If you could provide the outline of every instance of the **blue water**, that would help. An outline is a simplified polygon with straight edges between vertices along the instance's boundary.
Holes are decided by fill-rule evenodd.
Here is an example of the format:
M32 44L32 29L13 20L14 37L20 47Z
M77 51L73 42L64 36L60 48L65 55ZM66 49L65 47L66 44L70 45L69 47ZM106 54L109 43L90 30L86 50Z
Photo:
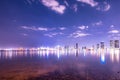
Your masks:
M107 79L108 80L112 80L116 78L116 76L118 80L120 79L120 73L119 75L120 69L120 61L119 56L120 58L120 53L116 53L112 54L108 53L100 54L94 53L81 53L75 54L77 53L65 54L57 54L46 53L42 54L38 53L21 53L5 52L1 52L0 55L0 80L18 80L22 80L27 79L32 76L34 77L46 74L50 72L59 71L62 73L63 73L68 70L69 70L72 72L78 71L76 73L80 76L85 77L86 79L87 80L87 78L94 79L99 80L103 80Z

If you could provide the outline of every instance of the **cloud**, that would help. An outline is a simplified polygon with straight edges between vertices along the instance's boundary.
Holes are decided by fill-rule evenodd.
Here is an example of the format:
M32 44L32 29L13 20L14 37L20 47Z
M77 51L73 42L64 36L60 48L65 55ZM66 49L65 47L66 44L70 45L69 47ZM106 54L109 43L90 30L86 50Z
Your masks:
M83 37L91 35L91 34L80 32L82 31L77 31L71 34L70 35L69 37L80 38L78 37Z
M67 1L65 0L64 0L64 4L68 7L69 7L69 5Z
M114 28L116 26L112 25L111 24L110 28Z
M99 26L103 24L103 22L102 21L98 21L98 22L91 24L94 26Z
M54 0L43 0L41 1L43 5L58 13L63 14L66 8L64 5L60 5L58 1Z
M32 27L24 26L20 27L27 30L40 31L48 31L48 28L42 27L33 27L35 26Z
M118 34L119 32L119 30L112 30L107 33L115 34Z
M41 31L48 31L48 28L40 27L36 28Z
M24 0L30 5L34 2L36 1L34 0Z
M32 4L31 0L26 0L28 4L32 5L30 4Z
M52 33L44 34L44 36L51 37L53 37L59 35L63 35L65 33L59 32L56 32Z
M109 4L106 2L102 3L104 4L99 5L96 9L100 11L109 11L111 7L110 4Z
M73 5L73 9L76 13L78 9L78 5L76 4Z
M93 0L76 0L79 2L85 3L91 6L92 7L94 7L98 5L98 2L97 2Z
M82 26L77 27L82 30L88 29L88 26L86 26L82 25Z
M109 11L111 7L109 4L106 4L104 10L105 11Z
M61 30L65 30L67 28L63 27L58 28Z
M44 34L44 36L53 37L57 35L57 33L51 33L47 34Z

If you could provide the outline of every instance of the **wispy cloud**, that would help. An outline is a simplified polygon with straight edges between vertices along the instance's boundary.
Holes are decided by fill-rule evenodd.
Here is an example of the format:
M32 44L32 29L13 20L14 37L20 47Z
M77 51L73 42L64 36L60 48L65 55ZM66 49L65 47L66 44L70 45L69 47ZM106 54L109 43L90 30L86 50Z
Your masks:
M109 4L106 2L102 3L104 4L98 6L96 9L100 11L109 11L111 7L110 4Z
M44 36L53 37L57 35L57 33L51 33L47 34L44 34Z
M82 30L88 29L90 27L83 25L78 27L78 28Z
M66 8L64 5L60 5L58 1L56 0L41 0L43 1L40 0L44 6L45 6L58 13L63 14Z
M120 31L118 30L112 30L107 33L115 34L118 34Z
M67 1L65 0L64 1L65 4L68 8L69 6L69 5Z
M26 0L24 1L28 3L27 4L31 5L32 3L36 1L37 0Z
M93 0L76 0L79 2L85 3L91 6L92 7L94 7L98 5L98 2L97 2Z
M30 27L26 26L22 26L20 27L27 30L40 31L48 31L48 28L42 27L34 27L36 26Z
M116 26L112 25L111 24L110 28L114 28Z
M80 38L78 37L83 37L91 35L91 34L80 32L82 31L77 31L71 34L70 35L69 37Z
M106 4L104 10L105 11L109 11L111 7L109 4Z
M61 30L65 30L67 28L63 27L58 28Z
M32 5L30 4L32 4L31 0L26 0L28 4Z
M101 21L99 21L92 24L94 26L98 26L103 25L103 22Z
M59 32L54 32L52 33L43 34L45 35L43 36L52 37L59 35L63 35L65 33Z
M79 11L78 10L78 5L76 4L74 4L73 7L72 7L75 12Z

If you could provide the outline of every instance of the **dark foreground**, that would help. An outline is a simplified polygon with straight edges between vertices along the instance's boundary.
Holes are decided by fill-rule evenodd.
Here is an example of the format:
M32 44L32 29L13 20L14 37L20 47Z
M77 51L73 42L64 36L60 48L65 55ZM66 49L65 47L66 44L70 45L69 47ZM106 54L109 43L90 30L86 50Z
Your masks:
M33 77L28 79L29 80L86 80L86 78L81 76L80 75L80 74L74 72L68 71L64 72L64 73L57 71L53 72L51 72L47 74L37 77Z
M101 75L103 76L92 74L93 73L89 74L91 73L86 71L85 75L83 77L81 74L80 75L78 71L74 70L75 71L71 70L73 71L69 70L68 71L64 71L64 73L59 71L50 72L41 76L33 77L32 77L26 80L120 80L120 72L118 72L115 74L110 76L103 74Z

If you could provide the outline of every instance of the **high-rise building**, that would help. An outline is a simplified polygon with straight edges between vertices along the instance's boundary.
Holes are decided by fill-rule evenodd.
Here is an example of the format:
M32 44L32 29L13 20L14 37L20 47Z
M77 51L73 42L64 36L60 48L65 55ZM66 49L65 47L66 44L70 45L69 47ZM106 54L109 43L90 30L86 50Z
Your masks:
M114 48L114 40L110 40L110 48Z
M78 49L78 43L76 43L76 47L74 48Z
M65 53L67 53L68 55L69 50L69 46L66 45L64 48L65 49Z
M104 42L100 42L101 46L101 49L104 49L105 47Z
M119 40L115 40L114 42L114 46L115 48L119 48Z
M86 50L88 48L85 46L81 48L83 49L81 50Z
M97 49L101 48L100 47L99 43L98 45L97 43Z
M75 46L76 50L76 56L78 56L78 43L76 43L76 48Z

